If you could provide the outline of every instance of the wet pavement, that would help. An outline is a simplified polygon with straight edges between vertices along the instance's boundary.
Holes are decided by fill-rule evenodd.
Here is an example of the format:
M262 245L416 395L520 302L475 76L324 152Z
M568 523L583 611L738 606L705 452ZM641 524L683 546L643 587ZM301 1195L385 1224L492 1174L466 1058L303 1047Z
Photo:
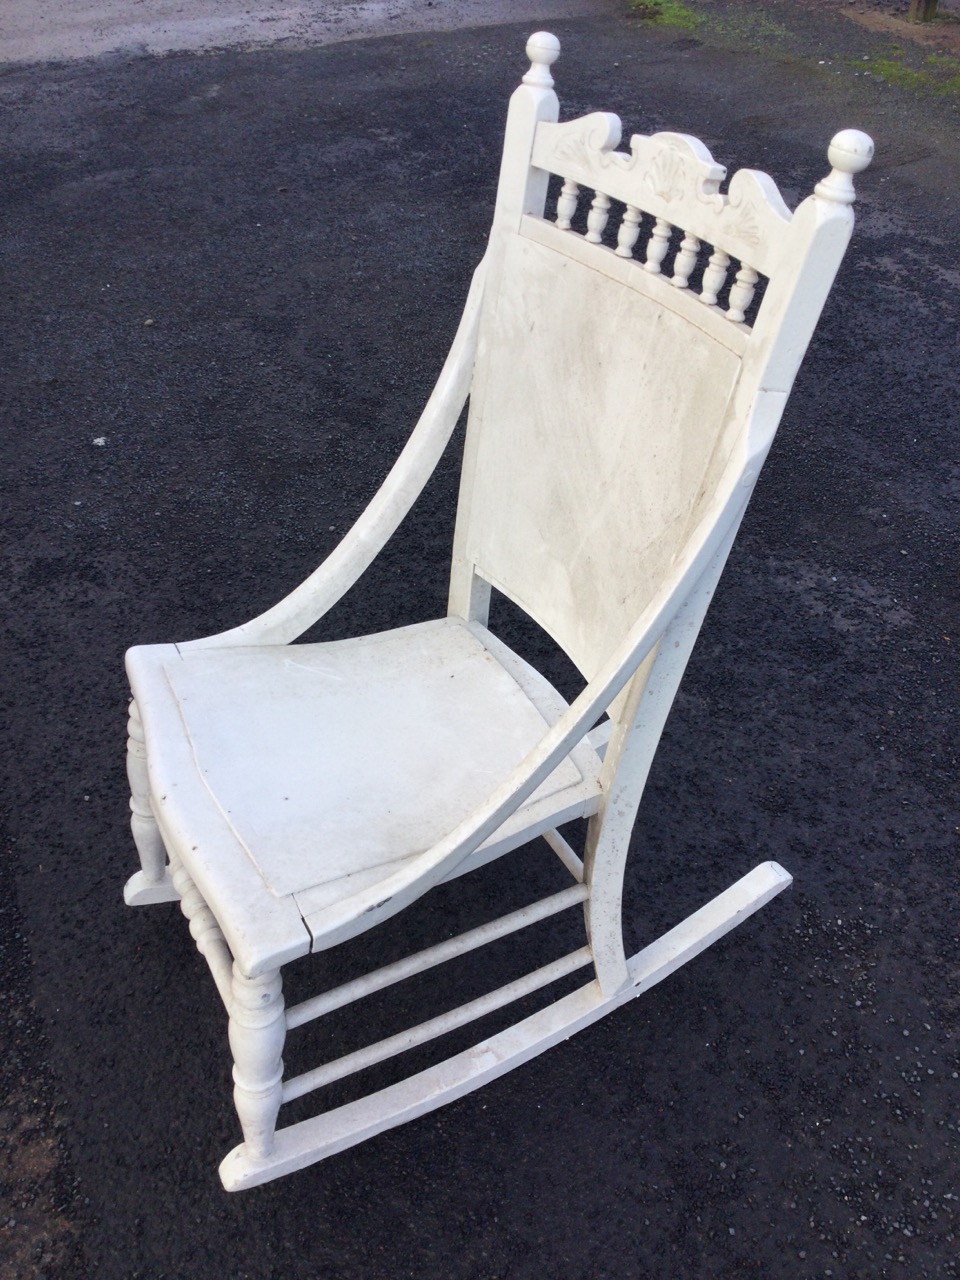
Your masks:
M564 48L556 73L563 115L619 109L628 132L670 128L700 133L724 164L768 169L792 206L823 176L829 135L850 124L875 135L878 159L860 181L859 225L667 728L637 827L624 909L636 947L767 857L794 872L795 887L665 984L566 1044L459 1103L269 1187L228 1198L215 1167L236 1140L222 1008L175 908L124 909L119 891L134 862L126 821L124 648L211 632L256 613L309 572L376 490L433 383L487 233L506 99L524 69L525 24L424 33L306 48L132 56L0 68L2 153L4 582L0 940L5 965L0 1274L56 1280L296 1280L319 1277L907 1277L955 1278L960 1237L960 937L957 930L958 366L957 110L950 95L899 88L873 74L887 39L812 5L766 5L761 36L745 4L704 5L710 21L688 30L611 15L553 22ZM441 612L457 475L451 458L381 561L323 624L323 636L388 627ZM392 957L451 927L444 889L369 946ZM374 1005L332 1028L333 1052L393 1029ZM479 877L455 927L486 919L500 866ZM517 901L549 884L534 853L517 859ZM351 971L351 954L330 961L332 978Z

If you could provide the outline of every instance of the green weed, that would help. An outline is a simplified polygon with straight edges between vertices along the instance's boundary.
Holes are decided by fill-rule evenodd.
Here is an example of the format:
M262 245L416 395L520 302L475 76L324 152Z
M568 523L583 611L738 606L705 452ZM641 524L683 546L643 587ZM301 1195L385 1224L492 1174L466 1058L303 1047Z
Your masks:
M749 12L701 13L679 0L632 0L631 9L634 14L657 24L692 31L699 30L719 38L723 41L755 48L762 48L772 43L791 41L791 31L762 12Z
M638 16L663 25L667 25L686 30L694 30L701 26L703 18L680 0L632 0L631 9Z
M895 57L876 57L857 64L865 70L894 86L914 92L930 92L940 95L960 95L960 59L948 55L934 54L926 57L922 66L912 66Z

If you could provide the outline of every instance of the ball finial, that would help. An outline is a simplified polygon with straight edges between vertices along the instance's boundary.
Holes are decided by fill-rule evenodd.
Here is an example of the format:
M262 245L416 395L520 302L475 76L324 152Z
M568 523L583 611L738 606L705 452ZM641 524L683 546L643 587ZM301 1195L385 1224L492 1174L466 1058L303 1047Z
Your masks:
M843 204L851 204L855 199L853 175L864 171L873 159L874 147L872 139L866 134L856 129L845 129L836 134L831 141L828 151L828 159L832 167L831 173L816 186L815 193L818 197Z
M828 151L828 159L833 168L852 175L866 169L874 156L874 143L868 135L856 129L846 129L839 132L832 138Z
M534 87L551 88L554 82L549 70L550 66L556 61L560 53L560 42L553 34L541 31L531 35L526 44L526 53L531 62L531 67L523 77L523 83Z

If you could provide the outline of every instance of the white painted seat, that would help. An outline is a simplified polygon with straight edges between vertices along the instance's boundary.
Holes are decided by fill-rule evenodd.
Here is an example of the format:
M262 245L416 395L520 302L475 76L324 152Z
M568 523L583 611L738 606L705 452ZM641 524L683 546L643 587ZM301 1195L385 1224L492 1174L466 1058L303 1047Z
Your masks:
M143 867L125 887L131 905L178 899L227 1006L242 1141L220 1170L228 1189L251 1186L313 1162L452 1099L531 1057L656 983L787 886L789 874L768 861L633 958L624 954L619 901L630 832L663 723L852 227L853 176L870 162L871 140L849 129L830 144L831 172L793 215L767 175L741 170L721 194L724 171L696 139L671 133L635 138L621 153L619 120L601 112L561 125L549 70L560 50L555 38L540 32L527 43L532 65L511 101L493 229L449 356L424 413L383 487L337 549L303 585L265 614L218 637L131 649L126 660L132 691L128 758L133 830ZM552 914L583 904L586 944L517 981L378 1043L284 1081L281 1054L287 1033L337 1007ZM512 850L542 835L572 877L565 890L288 1009L282 999L281 966L365 932L439 884L499 857L509 877ZM339 599L385 544L435 468L469 394L470 406L446 619L323 644L291 644ZM369 1096L277 1131L281 1104L435 1037L589 965L588 983L478 1045ZM495 587L541 625L584 675L584 688L572 704L488 629L488 602ZM579 817L588 819L582 858L557 828ZM561 180L547 210L549 175Z
M188 828L198 804L217 808L233 833L233 856L246 858L275 898L291 897L299 914L287 945L302 953L305 922L313 948L360 930L369 907L383 896L383 886L418 882L418 860L473 812L497 783L505 780L568 707L548 682L482 626L453 617L375 635L324 644L181 650L165 646L133 649L128 664L139 701L154 707L153 683L176 720L150 719L149 750L157 733L158 776L162 778L168 734L190 748L190 778L203 786L183 789L179 757L162 782L166 820ZM478 850L475 865L564 821L597 811L600 757L582 742ZM236 903L228 915L234 951L256 966L258 902Z

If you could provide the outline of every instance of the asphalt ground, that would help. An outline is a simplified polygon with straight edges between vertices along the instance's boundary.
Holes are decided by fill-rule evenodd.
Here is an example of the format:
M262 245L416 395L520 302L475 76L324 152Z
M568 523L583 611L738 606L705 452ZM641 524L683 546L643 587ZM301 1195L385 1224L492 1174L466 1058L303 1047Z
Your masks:
M223 1010L174 906L126 910L119 890L135 863L126 814L124 648L133 643L187 638L233 624L267 606L312 568L374 493L431 387L485 240L506 100L522 71L526 27L506 26L297 49L111 58L1 69L4 552L1 944L5 964L0 1275L53 1280L297 1280L309 1277L957 1277L960 1235L960 947L956 891L957 543L957 115L950 97L910 95L857 70L875 37L829 14L786 3L770 7L796 42L659 27L624 16L554 23L565 49L556 70L563 115L618 108L629 131L671 128L700 133L724 163L770 170L792 205L825 173L825 145L837 126L863 126L877 137L877 162L860 180L859 224L668 725L637 827L624 907L631 943L639 946L766 857L794 872L795 887L663 985L573 1040L459 1103L263 1189L227 1197L215 1165L236 1141ZM451 457L389 550L319 630L325 636L389 627L441 612L457 478ZM479 877L462 908L445 889L363 947L385 958L487 917L501 874L517 902L549 886L550 868L534 850ZM408 1012L370 1005L331 1029L328 1053L365 1041ZM429 998L449 1004L454 980L482 981L466 964ZM504 629L539 654L543 643L503 616ZM328 961L332 980L360 961L352 954Z

